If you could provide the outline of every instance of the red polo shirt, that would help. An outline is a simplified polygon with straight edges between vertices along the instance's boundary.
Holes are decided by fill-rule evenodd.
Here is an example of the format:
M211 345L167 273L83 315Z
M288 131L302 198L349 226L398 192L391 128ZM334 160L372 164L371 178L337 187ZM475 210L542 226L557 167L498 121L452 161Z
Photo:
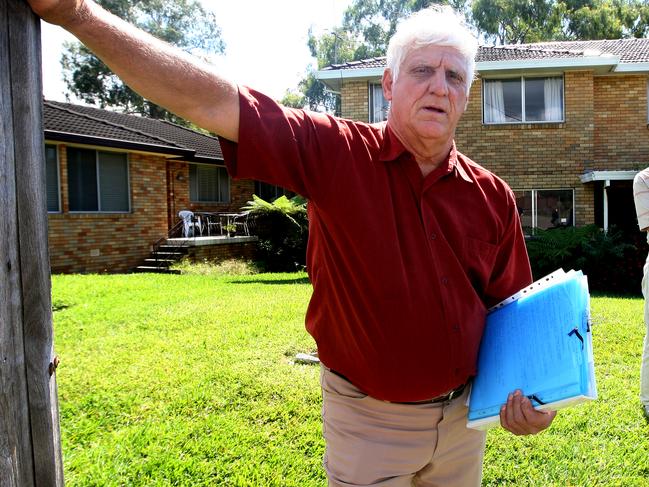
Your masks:
M503 181L452 148L447 161L424 178L416 162L386 124L367 124L336 118L329 115L281 107L263 94L241 87L239 144L220 140L231 177L255 179L282 186L308 198L309 236L307 267L314 291L306 314L306 327L317 343L321 362L345 376L360 389L378 399L394 401L416 401L438 396L467 381L476 371L477 354L487 308L532 282L531 274L513 194Z

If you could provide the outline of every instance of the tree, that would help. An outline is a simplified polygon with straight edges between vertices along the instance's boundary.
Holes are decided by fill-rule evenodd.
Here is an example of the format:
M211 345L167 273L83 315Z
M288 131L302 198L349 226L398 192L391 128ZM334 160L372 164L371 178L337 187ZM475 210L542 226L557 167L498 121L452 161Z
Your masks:
M309 33L308 45L319 69L341 63L385 55L389 40L394 33L399 21L410 14L433 4L447 4L463 14L468 22L484 40L500 44L528 43L555 40L583 40L649 36L649 0L472 0L451 0L443 1L421 0L354 0L345 12L342 25L319 37ZM311 108L334 110L337 96L325 90L323 84L316 80L311 67L305 79L300 84L300 90Z
M561 32L561 15L556 2L549 0L475 0L472 5L472 11L473 23L486 39L494 40L499 44L511 44L529 42L534 42L551 39L556 40L562 37Z
M317 60L317 68L321 69L327 66L385 55L388 42L395 30L398 21L416 11L437 3L449 4L461 11L466 11L466 0L435 1L431 0L355 0L345 11L342 25L318 37L309 31L308 46L312 54ZM337 112L340 104L337 94L326 91L323 84L315 78L313 68L309 68L306 78L300 82L300 89L304 95L310 108Z
M499 44L527 43L554 40L579 40L612 39L631 37L643 37L649 34L649 6L646 0L478 0L474 0L471 9L473 23L486 39Z
M343 29L351 33L360 41L354 53L354 60L380 56L385 55L389 40L395 32L399 21L413 13L434 4L449 4L460 11L464 10L466 2L461 0L449 1L417 0L355 0L344 13L343 24Z
M224 52L224 45L221 39L221 32L216 23L214 14L204 9L198 0L97 0L102 6L116 15L134 24L157 37L194 54L205 55ZM186 122L143 98L128 87L101 61L91 53L89 49L79 43L67 43L62 58L64 80L69 91L78 98L84 101L102 107L118 107L128 113L138 113L152 118L169 120L186 126Z
M568 19L567 26L567 32L570 38L581 39L611 39L631 37L646 37L649 33L649 6L647 1L633 0L601 0L595 1L573 0L567 0L563 2L566 10Z

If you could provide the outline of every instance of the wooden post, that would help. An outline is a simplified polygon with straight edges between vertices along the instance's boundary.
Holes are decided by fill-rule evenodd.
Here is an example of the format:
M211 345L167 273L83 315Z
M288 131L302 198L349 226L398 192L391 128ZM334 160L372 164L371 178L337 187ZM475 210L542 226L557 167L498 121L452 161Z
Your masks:
M53 359L53 339L51 312L51 283L49 269L42 105L40 37L40 23L23 0L1 0L0 5L0 487L63 486L63 472L61 455L56 381L50 370Z

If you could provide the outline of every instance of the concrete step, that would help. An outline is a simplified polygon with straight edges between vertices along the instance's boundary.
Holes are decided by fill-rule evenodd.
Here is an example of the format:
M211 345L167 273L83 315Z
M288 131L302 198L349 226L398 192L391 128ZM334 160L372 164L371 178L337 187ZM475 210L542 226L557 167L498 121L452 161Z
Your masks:
M156 258L164 260L180 260L183 256L187 255L184 253L176 252L158 251L151 253L150 259L151 258Z
M144 264L149 266L166 267L170 267L168 266L175 264L173 263L179 262L175 259L166 259L160 258L156 259L155 257L151 257L144 260Z
M169 252L173 252L178 253L187 254L187 247L182 246L178 246L166 244L165 244L158 246L158 251Z
M178 270L174 270L163 267L150 266L141 265L132 270L137 273L150 273L173 274L179 274L182 273Z

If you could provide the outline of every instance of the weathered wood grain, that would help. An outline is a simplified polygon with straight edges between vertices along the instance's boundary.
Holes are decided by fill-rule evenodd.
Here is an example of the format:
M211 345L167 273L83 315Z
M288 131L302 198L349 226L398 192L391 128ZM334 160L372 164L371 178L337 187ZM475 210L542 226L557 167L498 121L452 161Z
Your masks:
M0 4L0 94L0 223L2 230L0 237L0 391L0 486L63 486L63 476L59 432L58 405L55 375L50 377L49 364L53 357L53 343L51 313L51 287L47 241L47 221L40 65L40 23L23 0L3 0Z
M8 26L9 15L7 2L0 2L0 277L0 486L30 486L34 484L27 390L27 382L22 331L22 313L18 251L18 240L16 220L17 208L15 189L15 169L13 115L13 107L11 101L11 88Z

